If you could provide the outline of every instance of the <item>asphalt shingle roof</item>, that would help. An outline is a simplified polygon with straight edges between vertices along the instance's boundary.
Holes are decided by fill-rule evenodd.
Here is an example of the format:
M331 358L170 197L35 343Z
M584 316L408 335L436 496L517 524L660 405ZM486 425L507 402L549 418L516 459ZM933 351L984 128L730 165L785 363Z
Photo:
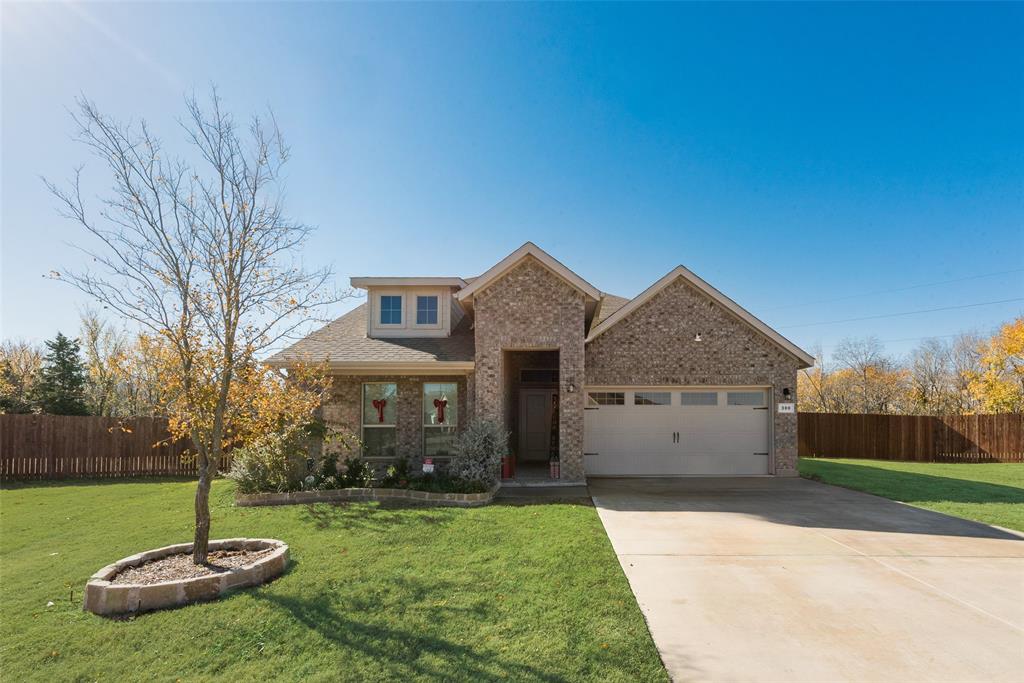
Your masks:
M272 363L319 362L326 360L333 362L450 362L473 361L475 354L474 337L469 316L464 317L448 337L380 338L370 338L366 336L367 324L367 303L356 308L268 359Z
M300 362L362 362L397 363L420 362L462 362L475 360L475 340L470 316L465 316L448 337L371 338L366 336L367 324L367 303L356 308L269 358L269 363L282 365ZM604 293L591 325L591 329L626 304L629 299Z
M591 328L593 328L613 314L623 306L630 301L630 299L608 294L603 294L597 311L591 324Z

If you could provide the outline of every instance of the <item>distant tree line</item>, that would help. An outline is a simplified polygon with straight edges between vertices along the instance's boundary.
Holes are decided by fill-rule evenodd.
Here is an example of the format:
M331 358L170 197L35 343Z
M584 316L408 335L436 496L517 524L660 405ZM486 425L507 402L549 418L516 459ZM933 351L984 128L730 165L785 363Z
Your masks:
M798 374L798 409L807 412L940 415L984 413L1024 413L1024 316L1003 325L990 337L966 333L949 340L925 339L903 360L887 354L881 342L875 337L843 340L836 348L827 362L820 351L816 355L818 363Z
M118 417L161 415L161 388L155 351L145 337L134 337L115 328L91 310L82 315L79 334L72 339L60 332L41 347L25 341L6 340L0 346L0 413L43 413L63 415L94 415Z

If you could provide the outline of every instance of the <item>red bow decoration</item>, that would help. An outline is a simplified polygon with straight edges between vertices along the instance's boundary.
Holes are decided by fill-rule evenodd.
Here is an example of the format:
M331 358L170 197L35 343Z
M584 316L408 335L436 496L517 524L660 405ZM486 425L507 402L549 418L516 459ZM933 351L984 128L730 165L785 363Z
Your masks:
M373 407L377 410L378 416L378 422L383 424L384 420L384 409L387 403L386 399L374 399L372 402Z
M445 409L448 401L445 399L434 399L433 403L435 408L437 412L437 420L438 424L443 424L445 421Z

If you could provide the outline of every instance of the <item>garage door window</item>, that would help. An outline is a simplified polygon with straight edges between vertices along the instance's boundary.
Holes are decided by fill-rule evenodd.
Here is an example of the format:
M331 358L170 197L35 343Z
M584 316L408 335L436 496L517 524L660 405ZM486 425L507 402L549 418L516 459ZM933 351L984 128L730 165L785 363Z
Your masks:
M758 391L741 391L739 392L728 392L727 399L728 406L765 406L765 396L764 392Z
M595 405L625 405L625 392L588 392L588 403Z
M653 406L666 406L671 404L671 396L670 392L635 392L634 397L634 405Z
M718 400L718 392L682 392L680 395L680 403L684 406L717 406Z

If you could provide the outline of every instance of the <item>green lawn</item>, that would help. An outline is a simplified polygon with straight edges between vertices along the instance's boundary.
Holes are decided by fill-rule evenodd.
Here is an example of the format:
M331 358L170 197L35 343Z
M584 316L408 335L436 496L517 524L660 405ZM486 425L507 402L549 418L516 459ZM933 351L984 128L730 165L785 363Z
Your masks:
M814 459L800 458L799 468L802 476L912 504L916 506L1007 528L1024 531L1024 463L960 464L926 463L847 459Z
M217 602L146 614L120 622L81 611L82 588L88 577L103 565L135 552L190 539L192 482L75 483L8 487L0 492L0 668L4 680L367 680L664 681L667 677L638 608L594 509L586 505L554 504L524 506L495 505L477 509L384 509L374 505L235 508L232 483L217 481L212 500L215 537L251 536L280 538L291 545L292 569L268 586L241 591Z

